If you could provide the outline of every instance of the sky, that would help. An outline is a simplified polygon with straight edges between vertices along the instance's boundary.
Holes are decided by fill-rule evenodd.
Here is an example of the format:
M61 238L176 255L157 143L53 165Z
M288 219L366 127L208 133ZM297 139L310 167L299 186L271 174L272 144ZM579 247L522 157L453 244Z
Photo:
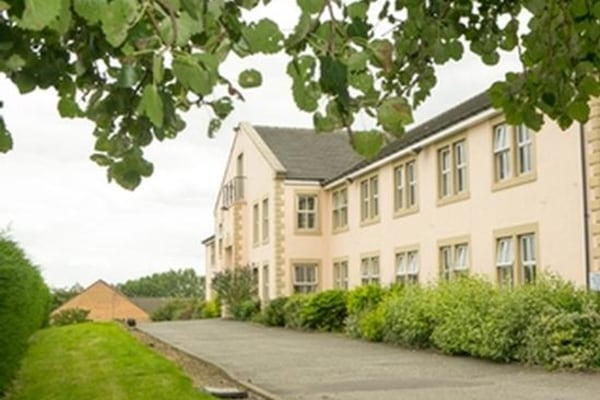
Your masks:
M7 229L39 269L50 287L69 287L76 283L86 286L99 279L115 284L170 269L191 268L204 275L204 250L201 241L213 233L213 209L233 136L233 128L243 120L254 125L312 127L312 116L296 109L291 96L291 81L285 73L286 59L281 56L254 56L241 60L233 60L224 65L220 72L234 79L240 71L248 67L258 68L263 74L263 87L244 91L245 101L236 103L236 108L215 138L207 138L205 127L211 115L203 109L186 113L187 128L174 140L152 143L146 151L147 158L154 163L154 174L132 192L107 182L105 170L89 160L94 145L92 124L84 120L61 119L56 110L57 97L51 89L22 95L4 77L0 77L0 99L5 105L0 111L13 135L14 147L10 153L0 155L0 231ZM438 70L438 84L429 100L414 113L417 124L486 89L507 71L517 71L520 67L513 56L507 56L494 68L486 67L472 55L456 63L450 63ZM294 6L280 1L271 3L268 13L285 29L293 26ZM358 128L372 128L372 120L358 120Z

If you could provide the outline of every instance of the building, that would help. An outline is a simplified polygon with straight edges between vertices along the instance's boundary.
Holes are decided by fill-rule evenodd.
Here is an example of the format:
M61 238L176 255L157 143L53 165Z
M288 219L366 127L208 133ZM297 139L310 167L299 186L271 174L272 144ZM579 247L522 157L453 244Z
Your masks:
M485 275L501 284L515 285L534 281L541 270L549 270L581 286L594 282L600 271L600 101L593 102L590 122L564 130L547 120L540 132L532 132L525 127L507 125L500 111L493 109L486 94L480 94L413 129L400 139L388 145L372 161L361 160L350 147L346 133L316 134L311 130L262 127L241 123L237 129L214 210L215 234L205 240L207 281L219 271L237 266L250 266L257 273L261 299L267 299L298 292L309 292L337 287L348 288L367 283L420 282L449 279L466 272Z
M85 289L79 294L66 302L51 313L52 316L64 310L77 308L82 309L89 310L88 319L95 321L99 321L126 320L132 318L139 322L149 322L150 318L149 314L118 291L102 280L99 280L94 283Z

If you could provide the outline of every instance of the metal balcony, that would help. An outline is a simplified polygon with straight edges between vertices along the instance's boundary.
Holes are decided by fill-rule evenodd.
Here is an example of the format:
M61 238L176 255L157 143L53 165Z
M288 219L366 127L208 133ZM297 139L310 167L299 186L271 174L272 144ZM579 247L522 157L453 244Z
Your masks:
M236 176L227 182L222 188L222 199L223 197L222 205L224 208L228 208L237 202L244 200L244 183L245 177L241 176Z

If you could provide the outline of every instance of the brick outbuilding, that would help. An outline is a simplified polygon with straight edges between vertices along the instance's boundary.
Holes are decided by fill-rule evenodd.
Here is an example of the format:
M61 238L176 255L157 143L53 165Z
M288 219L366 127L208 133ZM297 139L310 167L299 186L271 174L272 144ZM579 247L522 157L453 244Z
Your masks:
M67 309L78 308L85 309L90 311L88 319L95 321L125 320L129 318L133 318L138 322L150 322L150 317L147 312L135 304L129 299L117 290L102 280L98 280L83 291L78 295L66 302L51 313L53 315Z

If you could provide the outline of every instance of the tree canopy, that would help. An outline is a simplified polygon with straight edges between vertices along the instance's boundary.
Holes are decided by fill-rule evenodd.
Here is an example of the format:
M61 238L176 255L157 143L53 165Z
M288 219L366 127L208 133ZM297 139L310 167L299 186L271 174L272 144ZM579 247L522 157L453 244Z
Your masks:
M489 93L494 106L502 109L509 123L524 123L535 130L541 128L544 113L564 128L589 119L589 98L600 95L600 0L298 0L289 7L297 7L299 16L292 31L286 34L275 20L252 18L261 7L268 7L272 0L0 0L0 71L17 86L21 93L53 87L57 90L59 115L69 118L85 118L94 122L95 150L90 159L107 169L108 178L131 190L154 171L152 163L145 159L143 149L153 141L176 137L186 126L181 114L193 107L205 107L214 115L208 124L208 135L213 135L231 112L236 101L243 99L243 91L261 85L263 75L250 64L238 77L223 76L218 68L234 55L243 58L256 54L285 53L289 58L287 73L292 79L291 95L299 109L313 114L315 130L324 132L346 128L356 149L365 154L374 154L387 139L402 135L412 119L412 111L428 97L436 83L436 66L462 58L468 49L479 56L483 64L494 65L500 61L501 52L517 52L523 69L506 74L505 79L492 85ZM352 130L355 115L363 113L375 119L380 131L360 132ZM0 153L12 148L12 137L0 115Z
M157 273L137 279L129 280L122 284L118 284L117 287L122 293L129 297L158 297L181 298L204 298L204 278L197 275L194 269L187 269L171 270L161 273Z

